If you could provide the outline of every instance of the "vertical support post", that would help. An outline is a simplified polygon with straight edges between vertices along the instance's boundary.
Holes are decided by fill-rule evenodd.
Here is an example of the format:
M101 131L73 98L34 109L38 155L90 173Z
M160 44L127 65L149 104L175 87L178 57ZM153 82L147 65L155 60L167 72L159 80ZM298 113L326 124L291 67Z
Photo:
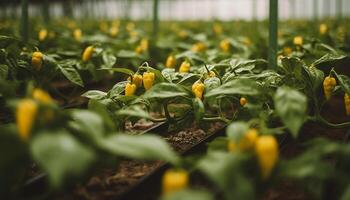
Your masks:
M277 50L278 46L277 41L278 21L278 0L270 0L269 5L269 44L268 59L269 67L273 69L275 69L277 66Z
M159 25L158 12L159 2L158 0L154 0L153 5L153 36L155 40L157 37Z
M258 21L257 20L257 0L252 0L252 17L254 22Z
M42 5L42 9L43 17L45 23L47 26L50 22L50 16L49 11L50 7L49 9L49 4L48 0L44 0Z
M291 8L290 11L291 9L291 15L288 17L290 18L294 20L295 20L296 16L296 5L295 0L289 0L289 4Z
M339 20L343 19L342 18L342 5L343 7L342 3L343 4L342 0L337 0L336 3L336 13Z
M316 23L318 20L318 9L319 11L318 6L318 0L313 0L313 5L314 11L313 15L314 13L314 19Z
M28 40L28 23L28 0L22 0L21 3L21 25L20 29L21 37L24 42L27 42Z

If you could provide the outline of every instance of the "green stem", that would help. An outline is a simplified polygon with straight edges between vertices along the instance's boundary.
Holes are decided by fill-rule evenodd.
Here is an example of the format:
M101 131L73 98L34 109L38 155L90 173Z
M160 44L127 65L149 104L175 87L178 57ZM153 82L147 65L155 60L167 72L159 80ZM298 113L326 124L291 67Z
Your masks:
M269 46L268 59L269 67L272 69L276 69L277 65L277 40L278 20L278 0L270 0L269 9L270 7L269 14Z
M350 126L350 122L346 122L337 124L329 122L326 120L320 115L315 115L314 117L310 117L309 120L319 122L327 126L327 127L334 128L349 128Z
M173 119L170 114L168 110L167 105L168 105L166 101L165 103L163 103L164 112L167 120L168 120L170 123Z

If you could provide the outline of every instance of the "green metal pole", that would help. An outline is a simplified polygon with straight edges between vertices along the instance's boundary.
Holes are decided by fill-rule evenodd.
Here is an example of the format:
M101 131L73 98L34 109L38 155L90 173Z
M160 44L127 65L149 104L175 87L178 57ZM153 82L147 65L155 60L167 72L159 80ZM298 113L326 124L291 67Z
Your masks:
M252 0L252 15L254 23L256 20L257 22L257 0Z
M49 11L50 7L49 9L49 4L48 0L44 0L42 5L42 9L44 21L47 26L50 22L50 16Z
M21 37L24 42L27 42L28 40L28 9L28 0L22 0L21 3L22 14L21 15L21 25L20 29Z
M318 0L313 0L314 14L314 19L316 23L318 20Z
M294 20L296 16L296 5L295 0L289 0L289 4L291 7L291 13L290 18Z
M275 69L277 66L277 50L278 46L277 41L278 19L278 0L270 0L269 5L269 44L268 59L269 67L273 69Z
M158 8L159 4L158 0L154 0L153 5L153 36L155 40L157 37L159 25L158 12Z
M342 0L337 0L336 3L336 10L338 19L342 19L342 8L343 4L342 6Z

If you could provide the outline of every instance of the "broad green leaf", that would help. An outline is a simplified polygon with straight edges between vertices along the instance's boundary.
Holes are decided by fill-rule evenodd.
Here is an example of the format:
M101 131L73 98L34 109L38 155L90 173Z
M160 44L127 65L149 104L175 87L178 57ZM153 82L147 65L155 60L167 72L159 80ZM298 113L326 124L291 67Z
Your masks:
M144 98L149 99L153 98L156 99L166 99L178 97L189 97L190 93L181 86L181 85L170 83L160 83L155 85L143 95Z
M336 70L332 70L333 74L335 75L337 79L339 84L344 92L348 94L350 94L350 78L347 76L343 75L339 75L339 74L334 71Z
M88 138L93 141L95 141L102 137L103 137L105 131L104 124L102 117L95 113L88 110L80 110L76 109L71 111L71 115L73 119L73 121L69 123L71 127L75 128L83 137Z
M303 124L305 120L307 112L307 99L305 95L298 91L294 89L287 87L280 87L274 96L274 100L275 108L277 114L281 119L284 124L291 132L294 137L297 137L299 130Z
M8 66L4 64L0 64L0 79L2 79L6 80L8 75Z
M101 70L107 70L115 72L117 72L129 75L133 75L135 73L131 70L126 68L101 68Z
M205 107L201 99L197 98L194 98L193 101L193 107L195 119L195 121L199 124L203 118L205 113Z
M303 64L299 58L295 57L283 57L281 61L282 61L282 68L285 72L285 73L289 74L293 74L293 76L300 78L301 76L301 75Z
M96 100L102 99L106 97L107 93L97 90L92 90L88 91L81 95L84 97L91 99L98 99Z
M161 160L169 162L175 165L179 165L180 159L178 156L164 140L157 136L153 135L136 135L118 134L106 138L100 141L100 146L106 150L116 155L134 159L155 160Z
M117 55L117 57L122 58L136 58L140 57L136 52L127 50L121 50Z
M214 200L214 197L210 192L202 190L185 189L180 191L172 193L168 195L164 195L161 199L162 200Z
M72 136L68 133L63 130L55 132L41 132L36 136L33 139L30 144L30 149L34 159L39 166L47 173L51 184L54 188L58 188L64 185L65 181L73 178L77 178L83 176L87 170L91 167L95 160L95 156L94 151L79 142Z
M214 97L220 95L234 95L238 94L243 95L258 95L259 93L260 87L256 82L255 80L247 79L235 79L230 81L229 81L205 94L205 98Z
M311 86L314 92L315 93L316 93L322 84L324 77L324 73L320 70L314 67L315 66L305 67L304 65L303 69L307 72L309 79L310 77Z
M107 52L106 51L102 53L102 58L105 65L106 66L108 67L106 68L112 68L114 65L116 61L116 57L112 54L113 53Z
M62 65L58 64L57 66L61 72L62 72L65 77L73 83L83 87L84 85L82 80L77 70L71 65Z
M126 84L130 82L128 81L121 81L123 82L119 82L113 86L113 87L108 93L108 97L113 98L111 97L115 97L123 93L125 89Z
M209 78L204 81L205 87L205 91L208 92L211 90L216 88L220 86L221 83L219 78L217 77L213 77Z
M133 106L131 106L117 111L116 114L119 117L133 117L145 119L152 119L152 118L149 113L150 112L146 112L141 106L137 105Z

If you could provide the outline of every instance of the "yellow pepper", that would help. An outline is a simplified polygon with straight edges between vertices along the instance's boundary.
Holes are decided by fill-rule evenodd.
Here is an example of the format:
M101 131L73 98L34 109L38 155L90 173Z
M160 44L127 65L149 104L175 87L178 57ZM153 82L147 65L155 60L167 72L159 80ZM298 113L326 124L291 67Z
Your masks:
M50 95L46 92L40 89L36 88L37 89L34 89L32 94L33 98L34 99L42 103L47 104L53 103L53 101Z
M240 104L241 106L245 106L247 103L247 99L243 97L241 97L240 100Z
M246 151L253 150L256 142L258 138L258 132L256 129L252 128L248 130L239 142L238 145L237 145L235 141L231 140L228 142L228 151L231 152L236 152L238 146L241 151Z
M301 36L298 36L294 37L293 41L294 45L301 46L303 45L303 38Z
M213 30L215 34L219 35L222 34L223 30L222 26L220 24L216 23L213 25Z
M260 136L257 140L255 144L255 152L257 157L261 172L261 175L263 179L267 179L270 175L272 171L278 160L279 155L279 151L278 144L275 138L272 136L266 135L268 136Z
M170 54L167 58L165 65L167 68L174 68L176 64L176 61L175 56L171 55Z
M136 45L135 52L138 54L142 54L143 50L141 46L139 44L137 47Z
M142 86L143 79L142 75L138 74L134 74L132 78L133 78L132 81L132 83L136 85L137 87L138 88Z
M84 51L82 57L82 61L85 62L89 61L91 58L94 51L94 47L92 46L88 46Z
M293 51L292 48L288 47L284 47L283 49L283 53L285 56L289 56Z
M344 101L346 113L349 117L350 114L350 98L348 94L346 92L344 96Z
M251 42L250 38L246 37L243 39L243 44L245 44L247 46L251 46L252 44L252 40Z
M119 32L119 28L117 26L113 26L109 29L109 33L111 37L116 37L117 36Z
M204 52L205 51L207 47L206 46L203 42L199 42L193 45L191 50L194 52Z
M181 73L188 73L190 69L190 63L189 62L185 60L185 62L184 60L180 66L179 71Z
M207 78L217 77L216 76L216 75L214 71L209 71L209 73L207 73Z
M80 40L81 42L82 33L81 29L78 29L78 28L74 30L73 33L74 39L79 42Z
M326 24L320 24L319 29L320 34L323 35L327 33L328 32L328 28Z
M227 53L230 52L230 47L231 49L230 43L228 39L225 39L220 42L220 46L221 50L222 50Z
M134 30L135 26L136 25L132 22L128 22L126 26L127 31L129 31L130 32Z
M192 85L192 91L197 98L201 99L203 98L203 94L205 89L205 86L200 80L196 82Z
M33 53L32 56L31 63L35 70L39 71L42 68L43 60L44 55L41 52L37 51Z
M125 87L125 96L133 96L135 94L137 87L135 84L131 83L127 83Z
M163 195L166 195L184 189L188 186L189 182L189 176L187 171L183 170L176 170L170 169L165 172L162 178L162 189Z
M148 90L153 86L155 78L155 74L152 72L144 72L143 75L143 83L145 90Z
M323 84L324 93L326 100L329 100L331 97L332 92L334 89L337 83L336 82L335 78L328 76L324 79Z
M39 40L40 41L44 41L47 37L48 33L47 29L41 29L39 32L38 36Z
M148 39L143 38L140 43L140 47L141 47L143 51L147 51L149 47L149 43Z
M35 101L31 99L23 99L18 103L16 113L16 120L19 136L23 141L27 141L28 139L33 126L34 121L36 117L38 109L38 107Z
M188 32L187 32L183 30L182 30L178 32L178 36L184 39L188 37Z

